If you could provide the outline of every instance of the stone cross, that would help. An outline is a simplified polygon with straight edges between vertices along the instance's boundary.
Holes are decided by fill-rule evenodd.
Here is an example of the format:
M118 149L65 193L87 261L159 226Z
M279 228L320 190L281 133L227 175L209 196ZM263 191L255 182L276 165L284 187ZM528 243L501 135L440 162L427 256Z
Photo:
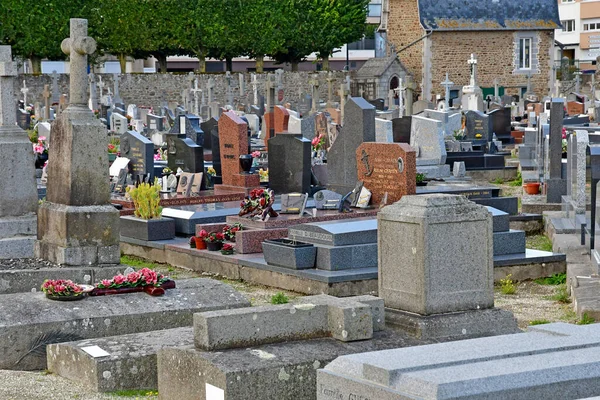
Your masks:
M445 88L445 92L444 107L445 105L444 111L448 111L450 107L449 105L450 95L450 91L451 87L455 84L453 82L449 80L449 75L447 71L446 75L446 79L440 84Z
M89 108L93 111L98 109L96 88L95 77L95 76L93 72L91 72L88 76L89 83L90 87L89 102L88 101Z
M560 97L560 93L562 85L561 81L559 80L555 80L554 87L554 96L552 96L557 98Z
M403 80L402 78L399 78L399 85L394 91L396 94L398 98L399 106L398 104L399 114L401 118L404 114L404 93L405 89L404 85Z
M254 105L258 105L259 100L258 99L258 79L256 74L252 72L252 76L251 83L253 87Z
M592 100L595 101L596 99L596 89L595 74L591 74L591 81L590 83L592 95Z
M58 103L60 99L60 95L58 85L58 74L56 70L55 69L52 73L52 104Z
M395 93L396 93L394 89L390 89L388 92L388 108L389 110L396 109L396 107L394 99Z
M194 105L193 114L198 115L199 115L199 109L200 111L199 104L199 95L202 91L202 90L198 85L198 78L194 78L194 86L190 91L192 92L194 99Z
M50 118L50 100L51 94L49 89L49 85L45 84L43 92L42 92L44 100L44 106L45 104L44 111L44 117L43 115L44 120L48 121Z
M103 90L105 86L105 84L102 80L102 76L99 76L97 86L100 91L99 95L101 99L103 95Z
M413 104L414 92L416 89L416 84L412 78L408 77L407 76L407 81L405 89L405 97L404 101L405 105L406 113L407 116L411 116L413 112Z
M87 103L87 56L95 52L96 48L96 41L87 35L87 20L79 19L71 19L71 37L64 39L61 44L61 48L64 53L69 56L70 62L70 105L86 107Z
M526 93L529 94L531 93L531 74L530 72L527 76L527 86Z
M330 70L327 77L328 89L328 95L327 106L328 108L333 106L333 83L335 79L332 72Z
M245 97L245 77L243 73L241 73L238 75L239 83L239 93L241 99L244 95Z
M275 104L275 93L276 89L274 79L274 75L268 74L267 77L266 87L267 97L267 112L273 112L273 111Z
M319 97L319 81L318 76L317 74L313 74L311 79L309 82L312 88L312 104L311 113L315 113L319 111L320 100Z
M494 101L498 102L500 97L499 94L499 82L498 78L494 78L494 82L493 80L494 86Z
M340 84L340 89L339 93L340 99L340 118L343 125L344 117L344 113L345 107L347 100L347 98L350 93L349 86L347 81L344 81L344 82Z
M476 81L476 77L477 59L476 59L474 54L472 52L471 57L468 61L468 63L470 66L470 86L476 87L475 86L477 85Z
M578 93L579 95L580 89L580 78L582 74L580 71L576 71L578 72L575 72L575 93Z
M29 92L29 88L26 87L26 82L27 81L23 80L23 86L20 91L23 93L24 99L24 105L26 108L27 104L27 93Z
M119 83L120 79L119 74L114 73L116 74L113 74L114 86L113 103L123 103L123 101L120 97L119 90Z
M14 128L16 123L16 106L14 102L13 80L17 75L17 70L15 65L12 60L11 50L11 46L0 46L0 127Z
M231 106L233 106L233 95L231 83L232 79L231 73L230 71L226 71L225 80L226 80L226 84L227 104Z
M208 80L207 89L208 87L208 100L209 104L213 102L214 99L213 98L214 93L213 93L215 85L214 79L211 76Z

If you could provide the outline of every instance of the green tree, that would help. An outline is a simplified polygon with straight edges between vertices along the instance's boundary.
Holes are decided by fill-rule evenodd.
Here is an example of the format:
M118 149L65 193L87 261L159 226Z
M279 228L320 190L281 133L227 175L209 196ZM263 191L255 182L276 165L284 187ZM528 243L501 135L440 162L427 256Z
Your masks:
M279 47L273 52L269 54L271 58L275 59L277 63L291 63L293 71L297 71L298 64L314 51L311 43L314 25L314 16L310 9L311 4L313 0L279 0L282 12L281 18L278 22L279 27L278 31L284 44Z
M275 53L284 50L285 38L281 30L283 26L286 10L281 7L282 1L264 0L245 0L244 5L245 13L246 17L241 20L241 31L243 34L245 51L246 55L256 60L256 71L262 74L264 66L264 59L266 55Z

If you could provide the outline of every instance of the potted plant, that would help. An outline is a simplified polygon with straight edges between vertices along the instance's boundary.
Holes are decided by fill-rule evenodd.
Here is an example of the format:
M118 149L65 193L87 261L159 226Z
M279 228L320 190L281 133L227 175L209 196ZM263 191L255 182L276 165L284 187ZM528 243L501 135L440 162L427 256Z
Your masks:
M79 285L74 283L70 280L45 280L41 287L42 292L45 293L46 297L53 300L65 301L82 300L89 291L88 288L94 288L87 285Z
M44 165L48 158L48 147L47 138L44 136L38 136L38 131L35 129L31 131L30 130L28 135L33 147L33 151L36 158L35 161L35 165L36 169L41 169Z
M284 238L282 239L270 239L262 242L263 255L267 264L292 269L309 269L314 268L315 264L317 249L311 244L297 241L293 238Z
M233 245L229 244L224 244L222 248L221 249L221 254L226 255L231 255L234 253L234 249Z
M540 193L540 183L538 182L528 182L530 183L525 183L524 182L523 187L526 193L530 195L536 195Z
M121 224L121 236L133 238L146 241L151 241L172 239L175 235L175 220L168 218L162 218L162 208L160 204L159 186L156 179L154 185L143 183L136 188L127 190L134 204L135 210L134 216L124 216L120 218Z
M416 176L416 185L419 186L426 186L428 182L426 180L425 182L426 174L422 173L417 173Z
M120 146L120 139L118 138L111 138L109 143L108 146L108 153L109 161L110 163L114 162L118 155L119 150Z
M206 244L208 251L220 251L223 245L224 237L222 233L213 232L209 234L208 234L204 240Z
M206 244L205 239L208 235L208 233L206 230L202 229L198 234L197 236L193 237L193 238L195 242L195 248L199 250L203 250L207 249L207 245Z

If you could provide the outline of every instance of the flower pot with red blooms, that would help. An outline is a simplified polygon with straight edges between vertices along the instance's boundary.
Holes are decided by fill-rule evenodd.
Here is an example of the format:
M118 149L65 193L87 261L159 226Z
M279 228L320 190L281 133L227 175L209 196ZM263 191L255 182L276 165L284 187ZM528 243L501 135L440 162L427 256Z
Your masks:
M209 251L217 251L221 250L222 246L223 246L224 236L222 233L212 232L207 236L204 240Z
M526 193L530 195L536 195L540 193L540 183L538 182L534 182L530 183L526 183L522 185Z
M224 244L222 248L221 249L221 254L226 255L231 255L234 253L234 249L233 245L229 244Z
M244 155L240 155L239 158L240 165L244 173L245 173L249 174L251 170L253 161L253 156L250 154L246 154Z
M48 299L62 301L71 301L83 299L89 291L88 288L94 288L87 285L80 285L76 284L70 280L62 280L45 280L41 287L41 289Z
M202 229L195 238L196 243L195 245L196 249L201 250L203 250L207 249L207 248L205 240L208 235L208 233L206 230Z
M226 225L223 229L223 233L225 240L232 241L230 242L235 242L235 233L239 231L243 230L243 225L240 223L235 223L231 225Z

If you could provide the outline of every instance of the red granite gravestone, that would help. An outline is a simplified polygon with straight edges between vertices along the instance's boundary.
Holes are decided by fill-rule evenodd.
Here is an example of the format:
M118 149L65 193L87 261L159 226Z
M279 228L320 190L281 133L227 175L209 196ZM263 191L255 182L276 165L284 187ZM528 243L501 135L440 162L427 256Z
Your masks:
M222 113L218 123L219 133L219 142L221 161L222 179L223 185L215 185L215 190L220 189L253 188L260 186L259 178L258 174L245 174L241 168L239 159L240 155L248 154L248 145L247 124L236 114L232 111Z
M387 204L391 204L399 200L402 196L416 194L416 151L406 143L381 143L365 142L360 145L356 152L358 175L358 180L363 181L364 187L372 192L371 205L378 205L387 191Z
M573 116L584 114L584 104L576 101L568 101L567 104L567 111L568 115Z
M274 130L275 134L276 134L288 131L289 115L289 111L284 107L277 104L274 108Z

